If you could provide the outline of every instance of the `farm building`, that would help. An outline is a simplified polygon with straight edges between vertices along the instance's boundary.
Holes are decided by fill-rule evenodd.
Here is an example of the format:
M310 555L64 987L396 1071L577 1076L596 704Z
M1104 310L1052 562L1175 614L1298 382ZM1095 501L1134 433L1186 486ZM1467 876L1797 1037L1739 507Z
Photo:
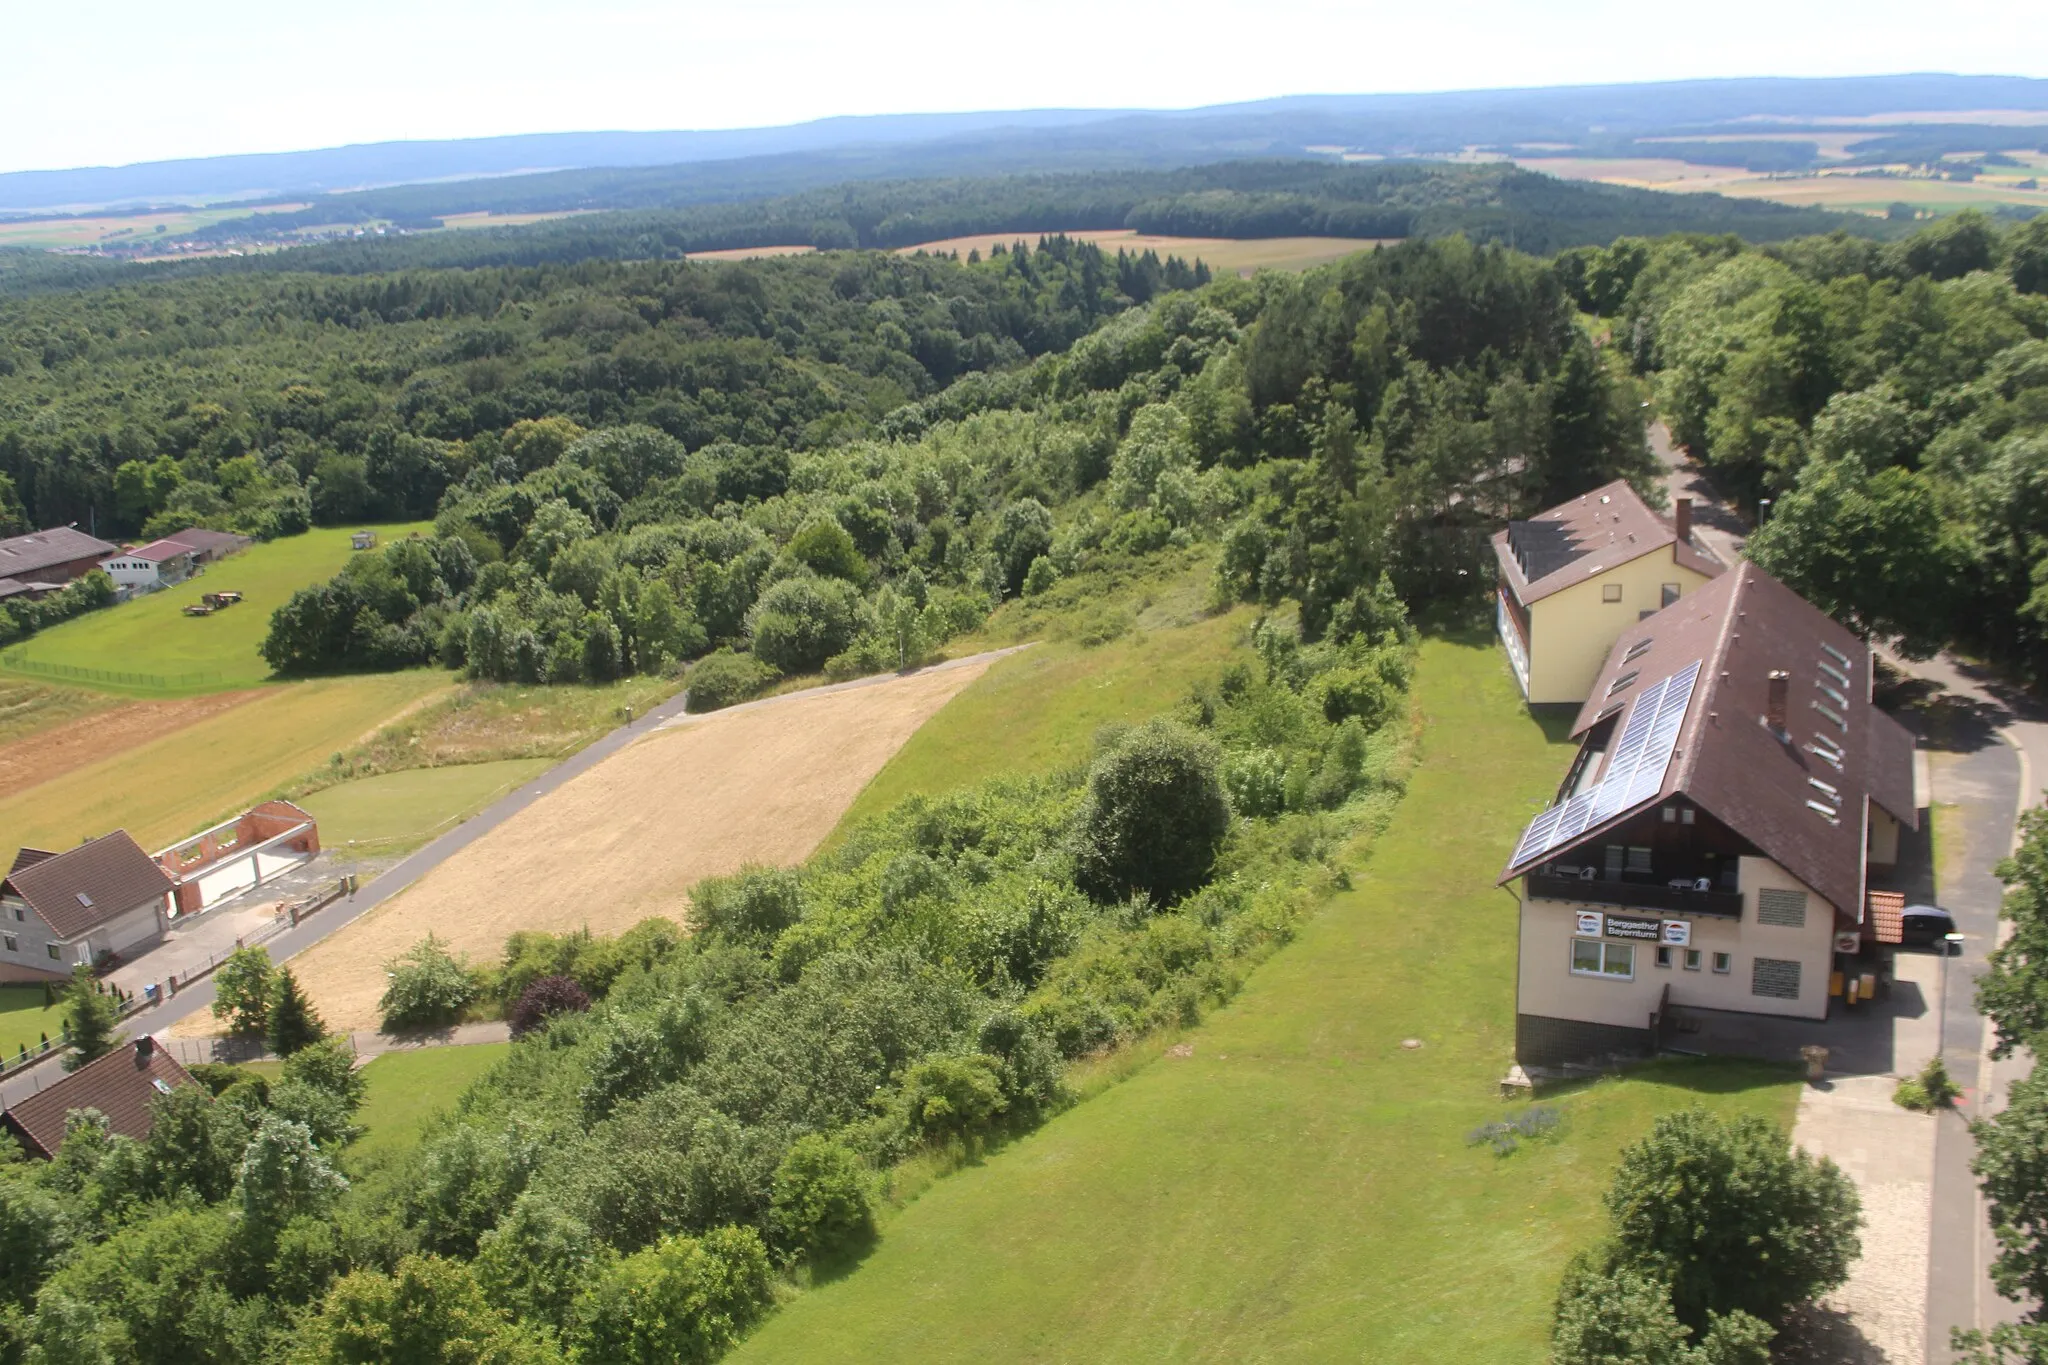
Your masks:
M1497 627L1525 696L1531 704L1584 703L1610 647L1626 628L1715 578L1725 567L1692 537L1690 500L1678 500L1675 519L1668 520L1652 510L1626 481L1618 480L1525 521L1514 521L1491 539L1498 566Z
M0 598L26 593L34 597L58 589L97 567L106 556L120 548L66 525L0 541Z
M160 539L144 546L123 550L103 560L101 565L119 588L130 591L147 591L181 582L190 577L196 566L197 551L192 547L173 539Z
M250 547L254 542L252 537L191 527L174 533L166 540L189 547L193 552L193 564L202 566L216 562Z
M198 913L309 861L320 851L317 823L310 814L289 801L272 800L155 854L155 862L174 882L171 917Z
M15 969L15 979L66 974L77 963L91 964L103 954L123 953L160 935L167 921L174 882L122 829L61 853L22 847L0 888L0 963Z
M1917 827L1913 737L1872 703L1873 658L1864 641L1746 561L1675 604L1628 628L1615 644L1573 729L1581 744L1553 803L1525 831L1500 880L1521 882L1516 1058L1527 1066L1654 1051L1664 1029L1684 1026L1688 1011L1729 1011L1821 1021L1844 984L1900 940L1900 922L1881 886L1898 860L1901 829Z
M151 1133L153 1100L196 1083L183 1066L146 1034L75 1071L6 1110L0 1118L33 1158L55 1158L65 1139L68 1114L76 1110L93 1109L106 1116L111 1134L142 1141Z

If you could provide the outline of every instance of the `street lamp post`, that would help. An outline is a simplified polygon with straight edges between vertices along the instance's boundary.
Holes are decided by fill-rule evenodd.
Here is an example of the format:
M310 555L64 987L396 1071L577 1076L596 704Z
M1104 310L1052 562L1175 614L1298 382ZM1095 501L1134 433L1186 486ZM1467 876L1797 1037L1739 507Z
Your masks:
M1964 936L1960 933L1952 932L1944 935L1942 942L1943 961L1940 986L1940 1013L1938 1019L1937 1047L1936 1058L1942 1058L1945 1053L1945 1035L1947 995L1946 985L1949 958L1957 952L1964 941Z

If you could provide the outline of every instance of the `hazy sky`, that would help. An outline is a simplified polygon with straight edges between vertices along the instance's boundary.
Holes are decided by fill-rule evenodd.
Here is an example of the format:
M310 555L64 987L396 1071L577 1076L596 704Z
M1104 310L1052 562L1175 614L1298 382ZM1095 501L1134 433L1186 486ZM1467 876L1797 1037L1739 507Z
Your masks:
M561 130L719 128L794 122L834 114L1072 106L1181 107L1291 93L1404 91L1744 75L1828 75L1936 71L2048 76L2048 5L2038 0L1732 0L1686 5L1614 0L1342 0L1085 0L819 3L797 0L712 4L621 0L203 0L194 4L102 0L86 6L0 0L0 170L65 167L362 142Z

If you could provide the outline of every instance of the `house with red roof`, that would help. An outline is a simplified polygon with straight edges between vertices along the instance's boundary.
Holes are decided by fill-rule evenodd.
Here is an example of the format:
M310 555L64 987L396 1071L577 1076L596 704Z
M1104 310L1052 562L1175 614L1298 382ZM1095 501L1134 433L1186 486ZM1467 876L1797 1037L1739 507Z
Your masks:
M0 885L0 979L39 980L66 975L79 963L90 965L106 954L125 954L161 935L168 921L175 882L123 829L60 853L23 847Z
M85 1065L4 1111L0 1119L32 1158L53 1159L63 1146L71 1113L92 1109L106 1117L110 1133L142 1141L150 1135L156 1099L197 1083L185 1068L147 1034Z
M121 551L104 559L100 565L113 579L117 587L129 592L148 591L182 582L192 574L199 560L200 550L181 541L166 538L154 541L146 545Z

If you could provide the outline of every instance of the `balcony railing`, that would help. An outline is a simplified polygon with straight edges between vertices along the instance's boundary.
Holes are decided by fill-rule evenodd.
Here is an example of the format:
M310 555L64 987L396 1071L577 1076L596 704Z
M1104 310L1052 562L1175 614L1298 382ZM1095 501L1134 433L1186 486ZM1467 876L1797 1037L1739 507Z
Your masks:
M1740 919L1743 912L1743 896L1739 891L1701 890L1693 888L1530 873L1527 878L1529 895L1533 898L1553 899L1665 911L1671 913Z

